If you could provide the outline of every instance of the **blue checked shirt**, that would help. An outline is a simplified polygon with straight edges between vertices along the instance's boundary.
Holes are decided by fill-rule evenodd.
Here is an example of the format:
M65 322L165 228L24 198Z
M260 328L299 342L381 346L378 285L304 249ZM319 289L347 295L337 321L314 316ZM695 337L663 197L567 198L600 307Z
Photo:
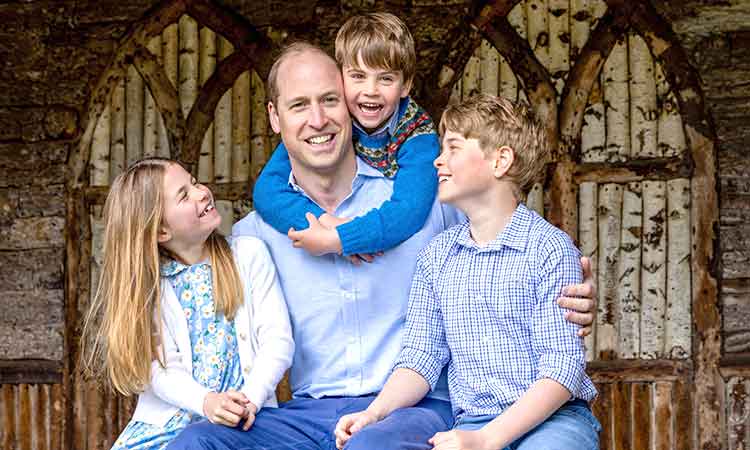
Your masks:
M485 247L478 247L471 237L468 220L437 236L420 254L411 290L402 350L395 366L412 369L420 374L434 387L443 367L448 363L448 382L451 401L456 415L477 415L498 414L521 397L538 379L549 378L568 388L574 398L592 400L597 390L585 372L585 354L582 339L576 335L577 326L566 321L556 299L564 286L581 282L580 254L566 234L520 203L505 229Z

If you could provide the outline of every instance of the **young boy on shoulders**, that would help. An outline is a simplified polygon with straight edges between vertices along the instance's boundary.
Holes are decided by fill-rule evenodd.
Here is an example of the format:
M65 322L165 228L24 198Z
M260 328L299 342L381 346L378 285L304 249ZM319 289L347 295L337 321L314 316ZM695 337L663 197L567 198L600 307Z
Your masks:
M416 52L413 38L405 24L395 15L388 13L373 13L350 18L340 29L335 40L335 58L342 70L345 100L353 121L353 142L356 153L364 161L394 181L392 197L378 208L356 218L337 218L291 188L289 184L290 164L286 148L280 143L254 186L254 206L264 220L281 233L288 233L296 247L302 247L312 254L342 253L347 256L360 255L369 260L371 254L392 248L409 238L423 226L433 205L437 182L432 162L439 152L439 142L434 125L428 114L409 97L416 68ZM320 135L310 137L310 144L326 145L333 135L329 131L332 124L309 124L320 129ZM310 105L294 105L302 110Z
M410 296L402 351L383 390L365 411L342 417L335 430L338 448L364 426L383 419L396 409L413 405L433 388L443 367L447 364L450 396L456 421L452 430L435 434L428 442L438 449L598 450L599 425L587 405L597 391L586 373L584 345L554 299L565 285L581 282L580 254L568 236L522 204L521 197L544 167L548 147L544 129L526 106L514 104L502 98L480 94L446 110L440 124L442 154L434 161L438 171L440 201L454 205L465 213L468 220L440 234L420 253Z

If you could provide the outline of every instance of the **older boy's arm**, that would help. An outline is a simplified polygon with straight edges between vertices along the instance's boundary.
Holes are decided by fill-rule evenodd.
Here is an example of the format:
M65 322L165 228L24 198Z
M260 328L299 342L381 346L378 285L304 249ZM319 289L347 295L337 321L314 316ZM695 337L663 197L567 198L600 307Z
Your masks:
M570 393L564 386L550 379L541 379L535 383L512 405L501 414L479 430L471 431L454 430L438 433L428 441L435 446L433 450L465 449L482 450L495 450L504 448L545 420L563 405L570 397Z
M596 298L596 287L590 258L586 257L580 258L584 278L582 283L565 286L562 291L562 296L557 299L557 304L563 308L572 310L565 313L565 319L575 324L583 326L577 332L579 336L586 336L591 333L596 314L597 307Z

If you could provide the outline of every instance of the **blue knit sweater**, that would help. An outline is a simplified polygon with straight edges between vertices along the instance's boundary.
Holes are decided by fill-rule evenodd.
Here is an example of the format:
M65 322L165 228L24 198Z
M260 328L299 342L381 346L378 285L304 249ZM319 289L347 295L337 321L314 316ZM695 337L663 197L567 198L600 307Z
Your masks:
M382 251L395 247L421 229L432 207L437 186L437 173L432 163L439 153L439 140L432 123L429 119L414 130L406 129L416 110L423 111L408 97L401 100L398 111L399 119L394 136L389 133L370 136L355 126L353 130L355 149L362 159L394 180L393 193L390 200L385 202L379 207L347 223L336 227L345 255ZM260 175L254 187L253 199L255 208L264 220L281 233L286 233L289 228L306 229L308 224L304 216L306 212L312 212L317 218L325 212L317 205L291 188L288 182L291 169L286 147L280 142ZM391 150L398 149L389 157L388 152L389 144Z

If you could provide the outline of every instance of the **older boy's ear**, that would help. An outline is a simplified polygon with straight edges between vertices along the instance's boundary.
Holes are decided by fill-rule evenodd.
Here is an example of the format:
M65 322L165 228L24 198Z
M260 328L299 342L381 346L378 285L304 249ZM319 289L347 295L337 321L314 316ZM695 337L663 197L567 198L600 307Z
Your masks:
M269 101L267 105L268 114L270 123L272 128L275 133L280 133L280 127L278 113L273 102Z
M511 147L507 146L501 146L495 150L494 154L493 171L494 176L499 179L507 173L511 167L514 161L515 153Z

